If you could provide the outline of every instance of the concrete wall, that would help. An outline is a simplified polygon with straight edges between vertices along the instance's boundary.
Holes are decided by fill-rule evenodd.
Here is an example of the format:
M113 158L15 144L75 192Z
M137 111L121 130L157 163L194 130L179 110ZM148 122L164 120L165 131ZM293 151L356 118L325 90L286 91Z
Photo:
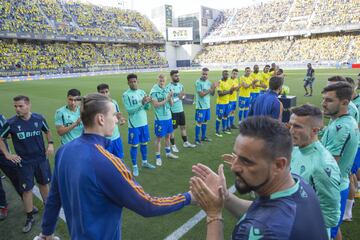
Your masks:
M176 66L176 60L188 60L192 61L195 57L197 53L201 50L201 45L197 44L176 45L174 42L167 42L165 46L166 52L166 58L168 59L169 67L171 68L175 68Z

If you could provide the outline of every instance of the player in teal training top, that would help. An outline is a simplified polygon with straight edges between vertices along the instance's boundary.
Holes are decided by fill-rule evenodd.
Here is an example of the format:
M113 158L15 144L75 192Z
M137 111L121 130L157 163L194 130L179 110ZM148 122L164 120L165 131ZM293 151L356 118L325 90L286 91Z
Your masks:
M108 138L111 140L111 144L107 147L107 150L113 154L121 159L125 158L124 157L123 146L118 125L122 125L125 124L126 120L122 115L120 111L119 105L115 99L111 99L111 100L114 105L116 113L116 116L118 120L118 124L115 125L115 127L112 136ZM109 85L104 83L98 85L97 88L98 93L99 93L108 97L110 97L110 94Z
M173 104L173 92L166 88L166 78L164 74L160 74L158 77L158 82L151 88L150 94L154 108L155 119L154 130L156 137L155 145L156 163L158 166L162 166L162 161L160 153L161 145L161 139L165 137L165 147L166 157L176 159L179 157L171 153L170 142L170 137L173 132L172 119L170 108Z
M147 157L148 148L147 150L147 144L150 140L150 137L146 110L149 110L150 106L151 98L146 94L144 90L138 89L138 80L136 74L129 74L127 78L129 89L123 93L122 99L126 110L128 114L128 144L131 144L130 150L130 154L133 166L133 175L138 177L139 173L137 162L137 154L139 143L140 145L140 150L142 157L142 167L153 169L156 167L148 162Z
M83 132L83 126L80 117L80 108L77 104L77 99L81 94L78 89L70 89L67 93L67 105L64 106L56 110L55 117L55 124L58 135L61 137L61 144L65 144L80 136Z
M318 197L326 226L330 235L330 228L335 227L338 223L340 216L340 170L335 159L331 154L321 143L318 139L317 134L322 126L323 124L322 114L319 108L307 104L292 109L292 114L289 122L291 134L294 146L292 153L291 165L291 172L301 176L313 187Z
M180 75L178 70L172 70L170 73L171 81L166 88L173 92L173 104L170 109L171 110L172 118L173 129L176 130L179 125L183 142L183 147L188 148L193 148L197 146L190 143L187 138L185 113L183 107L182 99L185 98L185 94L184 87L182 83L180 83ZM173 132L170 139L171 143L173 152L180 152L175 144L174 134Z
M338 231L340 224L341 224L349 191L349 174L352 167L358 146L359 136L359 132L357 123L354 118L348 114L348 107L353 91L351 85L345 82L338 82L327 86L322 90L323 98L322 105L324 110L324 114L330 117L331 121L325 130L321 140L322 144L327 148L337 161L341 172L341 182L340 186L341 196L341 213L338 226L331 229L331 237L335 238L338 233L341 237L341 231Z
M207 130L207 121L209 121L211 116L210 111L210 96L214 96L215 90L218 84L212 84L208 79L209 68L203 68L200 79L196 80L195 87L196 92L195 97L196 110L195 115L196 126L195 129L195 142L198 146L203 142L210 142L212 139L207 138L206 134ZM201 140L200 137L200 131L201 133Z

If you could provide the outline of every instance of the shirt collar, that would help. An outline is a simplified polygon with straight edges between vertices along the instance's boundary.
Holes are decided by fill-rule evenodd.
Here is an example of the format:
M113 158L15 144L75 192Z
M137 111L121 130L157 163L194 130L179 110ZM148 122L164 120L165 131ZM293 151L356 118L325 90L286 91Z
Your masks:
M110 145L111 141L105 137L97 134L89 133L82 133L84 134L80 137L87 142L91 143L92 144L98 144L106 148Z

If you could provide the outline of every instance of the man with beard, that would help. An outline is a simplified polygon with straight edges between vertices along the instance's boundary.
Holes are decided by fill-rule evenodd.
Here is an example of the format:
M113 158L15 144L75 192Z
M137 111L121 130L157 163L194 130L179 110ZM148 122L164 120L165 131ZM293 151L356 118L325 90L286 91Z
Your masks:
M189 142L187 138L186 125L186 121L185 114L183 106L182 99L185 98L185 94L184 87L182 83L180 83L180 75L178 70L173 70L170 72L171 82L165 87L173 92L173 104L170 108L172 117L172 123L174 131L175 131L179 125L184 148L193 148L197 146ZM171 147L173 152L178 153L179 151L175 143L174 132L170 136Z
M323 89L322 93L323 97L322 104L324 115L330 116L331 120L325 130L321 140L322 144L327 148L337 161L340 169L341 175L340 191L341 195L341 213L339 222L337 226L331 229L331 237L337 239L343 239L339 227L342 222L343 215L345 210L346 202L349 192L349 176L354 160L358 146L359 133L357 121L348 114L348 107L351 100L353 90L350 84L343 82L338 82L327 86Z
M233 153L223 155L224 160L231 165L231 170L236 176L235 187L241 195L253 191L259 196L253 202L241 199L227 190L222 164L219 167L218 174L214 173L211 169L204 165L200 164L193 166L193 172L198 176L191 178L191 192L207 215L207 239L223 239L222 208L224 207L239 220L234 229L231 239L328 239L318 200L312 188L308 185L298 176L290 174L290 163L292 148L292 141L290 133L284 125L273 119L266 117L256 117L243 120L239 126L240 133L236 139Z
M294 146L291 161L291 172L300 176L310 184L314 189L319 200L325 223L325 225L328 229L328 233L330 237L330 228L336 226L339 220L340 214L340 170L335 160L331 154L321 143L318 139L318 133L323 124L323 117L320 109L314 106L307 104L291 109L292 114L289 121L290 131Z

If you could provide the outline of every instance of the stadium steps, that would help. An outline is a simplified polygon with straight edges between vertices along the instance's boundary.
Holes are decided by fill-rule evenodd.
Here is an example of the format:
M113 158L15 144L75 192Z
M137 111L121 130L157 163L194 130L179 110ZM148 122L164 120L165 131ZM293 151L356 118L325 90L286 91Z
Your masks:
M239 10L240 9L236 9L236 11L234 11L233 15L230 17L225 26L223 31L221 32L220 37L224 35L223 34L225 33L224 29L225 30L229 29L229 25L230 27L231 25L234 20L234 19L236 16Z
M313 9L314 9L311 15L310 16L310 17L307 24L306 29L310 29L311 25L312 25L312 21L316 15L317 12L319 7L319 0L315 0L313 5Z
M48 24L54 29L52 30L56 30L56 27L53 21L50 21L50 20L46 14L44 12L41 6L41 4L37 3L36 4L40 12L43 16Z
M291 4L290 8L289 9L288 14L285 20L282 24L280 31L285 31L284 29L285 27L291 19L291 14L293 11L296 5L297 4L295 4L297 0L294 0Z
M77 23L74 19L73 16L67 8L66 9L65 2L59 1L59 3L64 12L65 13L71 18L71 22L73 25L74 26L79 29L80 29L79 25Z
M353 38L351 38L349 42L348 47L345 54L344 55L343 61L347 61L345 62L351 61L351 58L353 54L356 50L355 45L355 39Z
M288 61L288 58L293 46L295 43L295 42L296 41L292 40L291 44L287 50L284 56L285 56L284 59L284 61Z

